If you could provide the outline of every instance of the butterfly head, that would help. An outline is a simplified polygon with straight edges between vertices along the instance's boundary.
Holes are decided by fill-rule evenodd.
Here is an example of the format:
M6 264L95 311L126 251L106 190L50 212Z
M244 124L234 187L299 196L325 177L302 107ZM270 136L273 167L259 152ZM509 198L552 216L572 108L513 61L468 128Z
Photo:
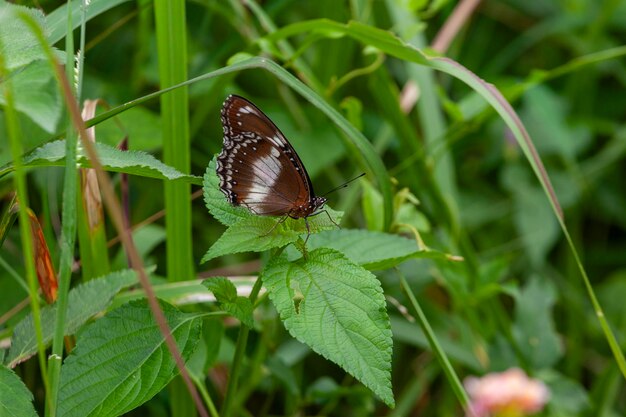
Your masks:
M305 204L298 205L291 210L288 215L295 219L301 218L305 218L311 216L315 214L322 209L327 200L325 197L320 197L314 196Z

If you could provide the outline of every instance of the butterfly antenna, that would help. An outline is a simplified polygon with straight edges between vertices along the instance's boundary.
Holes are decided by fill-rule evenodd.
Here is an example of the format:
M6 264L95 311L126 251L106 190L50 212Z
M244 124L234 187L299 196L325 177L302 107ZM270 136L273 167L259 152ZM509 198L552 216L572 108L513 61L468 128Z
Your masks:
M365 174L366 173L361 173L361 174L353 178L341 185L329 191L322 195L323 197L331 193L340 189L345 188L352 182L364 176Z

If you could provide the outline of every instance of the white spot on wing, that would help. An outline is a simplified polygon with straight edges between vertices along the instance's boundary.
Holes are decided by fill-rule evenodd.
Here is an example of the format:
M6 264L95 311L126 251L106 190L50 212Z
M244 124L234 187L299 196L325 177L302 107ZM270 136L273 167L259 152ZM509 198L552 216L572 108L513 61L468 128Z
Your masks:
M273 147L271 149L271 154L276 158L278 158L280 156L280 152L277 148Z
M282 147L282 143L281 139L277 136L276 135L272 137L267 136L266 138L274 145L274 146L278 148Z
M240 112L246 114L252 113L253 114L258 114L256 110L250 106L248 104L240 109Z

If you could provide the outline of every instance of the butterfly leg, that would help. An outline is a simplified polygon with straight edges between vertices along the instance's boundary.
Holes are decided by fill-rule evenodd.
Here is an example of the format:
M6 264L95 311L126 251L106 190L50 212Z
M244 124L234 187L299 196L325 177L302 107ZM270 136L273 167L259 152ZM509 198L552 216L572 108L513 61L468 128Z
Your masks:
M260 237L264 237L268 235L280 224L284 223L289 216L287 215L285 215L270 228L267 232L262 235L260 235Z
M308 217L304 217L305 224L307 231L307 236L304 242L304 246L306 246L306 244L309 238L311 233L310 234L310 229L309 224L307 218Z
M319 213L325 212L323 213L326 213L330 221L336 226L340 229L341 229L341 226L334 221L330 215L327 210L323 210Z

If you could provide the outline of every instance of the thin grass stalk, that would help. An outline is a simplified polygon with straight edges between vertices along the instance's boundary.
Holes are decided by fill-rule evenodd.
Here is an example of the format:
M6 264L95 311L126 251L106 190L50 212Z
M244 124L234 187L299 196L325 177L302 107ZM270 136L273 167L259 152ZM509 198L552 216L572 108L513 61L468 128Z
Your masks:
M76 148L77 138L69 113L66 120L66 131L67 131L63 196L62 211L62 231L60 247L59 283L55 324L55 329L53 337L51 354L48 362L49 366L48 373L50 384L49 402L50 406L46 411L46 415L52 417L56 415L60 373L64 346L63 341L67 309L68 297L72 268L77 227L77 214L76 210L78 178L76 167ZM68 6L66 41L65 45L66 59L65 65L66 77L70 80L74 80L74 48L72 18L72 9ZM55 64L54 57L50 57L51 63Z
M463 408L467 413L469 404L469 399L445 352L442 348L437 338L417 300L403 274L396 268L398 274L400 279L400 285L409 298L410 304L413 308L416 314L416 318L426 337L433 352L437 358L455 395Z
M83 70L84 66L85 43L86 33L86 20L87 0L82 0L81 7L81 16L80 33L79 48L78 53L76 57L76 96L77 102L81 103L82 91L82 84L84 72Z
M30 302L37 343L39 365L47 400L49 400L50 385L47 374L46 355L41 324L37 279L36 274L33 243L30 222L27 211L29 206L29 201L25 173L22 167L22 139L18 116L16 112L12 87L12 81L7 72L4 55L0 53L0 76L3 80L5 103L4 111L7 134L10 144L13 161L15 167L14 178L19 207L19 225ZM0 52L4 49L0 38Z
M164 186L165 192L165 219L167 239L166 246L167 277L169 281L189 280L194 278L192 239L191 238L191 185L181 182L166 182ZM159 66L160 86L165 88L187 80L187 49L185 11L185 0L159 0L154 3ZM190 145L188 112L188 89L184 87L161 97L161 118L163 125L163 162L184 173L190 173ZM170 385L170 403L173 417L195 415L192 402L180 379L175 378Z

